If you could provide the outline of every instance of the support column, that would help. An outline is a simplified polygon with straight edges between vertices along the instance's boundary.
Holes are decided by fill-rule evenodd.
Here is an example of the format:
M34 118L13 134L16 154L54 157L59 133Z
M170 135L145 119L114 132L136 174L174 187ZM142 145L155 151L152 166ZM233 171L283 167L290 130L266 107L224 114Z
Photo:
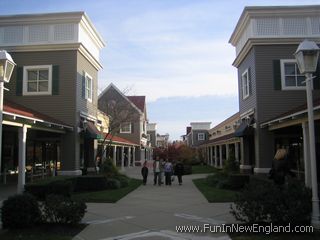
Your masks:
M117 165L117 146L114 146L113 151L113 162L116 167Z
M229 158L229 144L226 144L226 160L230 159Z
M311 183L311 173L310 156L310 152L309 145L310 147L309 134L309 128L307 122L303 122L302 124L303 134L303 154L304 160L305 178L305 185L310 188L311 188L312 184Z
M25 174L26 156L26 145L27 131L27 127L24 125L21 129L20 127L18 131L19 141L19 156L18 175L18 193L23 193L24 189L25 181Z
M217 169L218 165L218 147L216 144L214 147L214 152L215 158L214 156L215 160L215 166Z
M209 152L209 147L206 147L206 161L209 166L209 160L210 158L209 155L210 157Z
M221 169L223 166L223 158L222 149L223 145L219 145L219 153L220 167Z
M128 167L130 167L131 161L131 157L132 159L131 154L131 147L128 147Z
M133 162L132 160L132 166L136 166L135 165L136 154L135 147L133 147L133 160L132 158Z
M121 149L121 168L123 171L124 167L124 146L122 146Z
M213 150L214 152L214 147L212 146L208 148L210 148L210 166L211 166L215 165L213 163L214 159L214 155L212 154L214 154Z
M237 141L235 144L235 158L236 162L239 162L239 145Z

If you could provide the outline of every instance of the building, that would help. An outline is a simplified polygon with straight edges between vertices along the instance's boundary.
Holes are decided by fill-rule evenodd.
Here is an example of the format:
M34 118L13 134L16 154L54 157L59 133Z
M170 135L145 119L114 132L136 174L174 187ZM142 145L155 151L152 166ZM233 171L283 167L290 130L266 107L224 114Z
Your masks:
M190 147L196 148L208 140L209 136L208 131L210 128L211 122L191 122L190 125L190 127L187 127L187 133L185 137L187 145Z
M154 148L157 146L157 124L155 123L147 123L147 139L149 144L150 142L151 147Z
M157 134L157 138L156 145L158 148L163 148L163 149L168 147L169 139L169 134L162 134L164 135Z
M151 146L148 142L147 137L147 112L146 107L145 96L125 96L115 85L111 84L99 95L98 105L100 110L106 113L110 118L110 130L112 135L128 140L130 143L134 143L137 148L135 148L134 159L135 159L134 164L137 165L141 165L142 162L146 160L152 159L152 151Z
M209 135L209 139L200 146L200 147L205 154L205 159L208 164L217 168L221 168L224 166L224 162L229 159L230 155L234 156L234 161L240 162L241 155L240 150L240 139L234 135L236 129L238 128L240 119L240 114L236 113L222 122L215 126L208 131Z
M3 130L3 146L5 158L2 171L16 171L18 161L21 165L25 162L31 172L45 171L49 168L55 168L55 173L66 175L76 175L81 174L81 168L87 168L94 164L94 158L96 150L98 135L89 131L96 131L97 117L97 95L98 73L102 67L99 60L100 50L106 45L88 17L84 12L68 12L66 13L32 14L20 15L0 16L0 47L8 51L17 65L12 75L11 80L6 86L10 91L6 91L4 97L4 104L7 105Z
M289 148L291 167L293 171L303 172L309 150L306 130L307 122L305 115L305 108L301 108L306 102L305 77L299 73L294 54L300 42L307 38L320 43L320 5L314 6L251 7L244 8L244 9L229 41L236 49L236 57L233 64L238 70L239 102L240 117L242 122L235 135L241 138L241 163L240 168L244 171L252 171L256 173L268 173L278 144ZM313 94L314 99L320 98L319 83L320 72L318 71L313 82L314 89ZM316 143L319 147L319 131L316 130ZM319 118L315 122L315 128L319 130ZM319 148L317 147L317 158L319 163ZM295 110L300 108L301 111Z

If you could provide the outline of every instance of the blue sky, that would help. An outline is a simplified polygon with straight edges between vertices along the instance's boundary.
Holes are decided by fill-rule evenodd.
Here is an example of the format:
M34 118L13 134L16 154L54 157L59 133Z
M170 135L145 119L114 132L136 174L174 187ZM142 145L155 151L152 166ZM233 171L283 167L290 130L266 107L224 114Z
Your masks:
M69 0L40 1L36 0L1 0L0 14L5 15L25 13L85 11L107 44L101 53L101 61L104 68L99 74L99 87L100 91L112 82L120 89L130 89L130 95L146 95L149 121L158 123L158 133L169 133L171 140L179 139L188 124L195 121L211 121L213 126L238 111L237 71L232 65L235 55L235 49L227 42L245 6L264 5L296 5L319 4L319 1L287 0L250 1L232 0L227 1L205 0L93 0L89 1Z

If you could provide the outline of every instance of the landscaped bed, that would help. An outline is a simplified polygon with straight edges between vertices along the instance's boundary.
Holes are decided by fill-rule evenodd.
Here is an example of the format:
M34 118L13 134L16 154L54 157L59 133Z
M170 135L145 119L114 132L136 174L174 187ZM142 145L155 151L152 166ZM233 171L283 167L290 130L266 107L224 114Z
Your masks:
M207 165L193 165L192 168L192 174L199 174L214 173L218 171L220 171L214 167Z

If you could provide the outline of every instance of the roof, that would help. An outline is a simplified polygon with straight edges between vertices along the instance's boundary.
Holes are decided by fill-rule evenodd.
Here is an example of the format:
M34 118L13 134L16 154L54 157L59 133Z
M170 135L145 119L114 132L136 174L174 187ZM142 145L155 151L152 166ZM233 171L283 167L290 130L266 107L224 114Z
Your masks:
M145 103L146 99L145 101L146 97L144 96L126 96L130 101L136 105L136 107L138 107L143 113L145 109Z
M4 102L3 110L4 114L12 115L18 117L20 117L33 120L40 122L46 122L50 124L53 124L69 128L74 128L72 127L67 125L63 122L31 109L18 104L10 101L6 99Z
M107 140L112 140L112 142L122 143L123 144L130 145L134 145L138 146L139 145L135 143L130 141L131 140L127 140L127 139L116 136L113 135L109 133L108 135L107 133Z
M240 119L240 113L238 112L234 114L230 117L226 119L209 130L219 129L218 128L222 127L229 122L230 122L238 118Z
M222 136L221 137L210 140L207 141L199 145L202 146L210 144L219 142L224 141L235 138L234 133L230 133L232 134L229 134Z

